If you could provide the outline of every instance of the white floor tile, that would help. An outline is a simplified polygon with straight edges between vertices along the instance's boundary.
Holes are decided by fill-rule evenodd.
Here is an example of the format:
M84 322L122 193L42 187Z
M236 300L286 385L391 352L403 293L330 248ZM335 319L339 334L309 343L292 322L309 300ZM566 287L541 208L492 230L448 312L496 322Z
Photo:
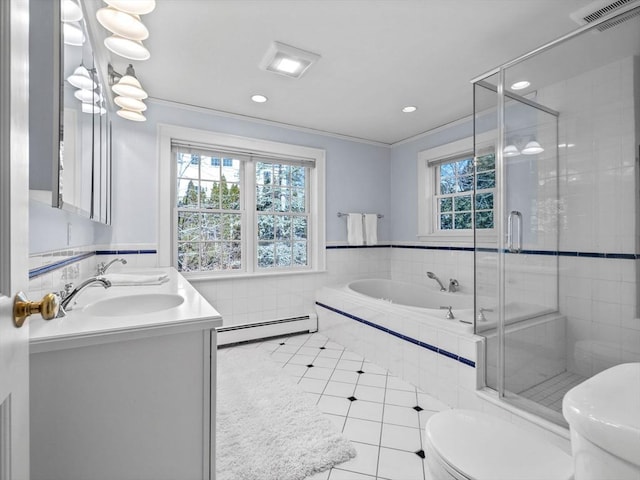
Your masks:
M322 367L334 369L338 362L337 358L322 357L321 355L317 356L313 362L313 365L318 367Z
M276 352L272 353L270 357L273 360L278 363L284 364L286 363L292 358L293 354L289 353L285 353L276 351Z
M306 372L308 368L309 367L307 367L303 365L287 364L283 366L283 371L295 378L300 379Z
M355 400L352 404L348 414L349 417L381 422L383 417L383 404L359 400Z
M424 480L424 468L423 461L419 456L414 453L384 448L380 448L377 477L392 480Z
M415 407L418 403L417 396L415 392L408 391L394 390L389 389L386 393L385 400L385 404L409 407Z
M298 351L295 353L313 356L314 358L320 353L320 349L317 347L312 347L305 345L300 347Z
M387 424L383 424L382 429L381 446L411 452L415 452L422 449L421 438L421 434L420 429L416 428Z
M398 377L393 376L389 375L387 382L387 388L397 390L410 391L415 392L417 388L413 385Z
M356 442L352 442L356 450L357 454L355 458L341 464L339 468L343 470L375 476L377 469L377 463L379 448L380 447Z
M424 429L429 418L437 413L437 412L432 411L428 410L424 410L420 412L419 411L420 427L424 432Z
M346 370L356 372L361 369L362 365L362 361L340 359L337 365L336 366L337 369Z
M377 422L353 418L347 418L344 426L343 433L352 441L360 442L378 446L380 445L381 423Z
M308 369L305 374L305 378L311 378L327 380L332 376L333 370L328 368L314 366Z
M328 381L318 379L306 378L302 377L298 383L304 391L314 393L322 393Z
M316 405L319 400L321 396L319 393L303 392L306 398L310 399L313 404Z
M295 364L303 365L307 365L312 364L315 357L310 355L298 354L294 354L290 359L288 363Z
M362 370L368 373L383 375L385 375L389 372L387 370L373 363L365 361Z
M412 409L413 408L390 405L384 405L384 415L383 419L384 423L388 423L396 425L407 426L415 428L420 428L418 412Z
M317 473L313 475L306 477L305 480L328 480L331 472L331 470L325 470L327 471Z
M342 351L346 349L341 345L337 343L330 341L329 341L324 345L326 349L327 349L337 350Z
M283 345L279 345L276 351L276 352L281 353L289 353L294 354L299 350L300 346L301 345L294 345L286 344L286 343Z
M327 413L325 413L325 416L327 416L333 424L337 427L340 432L342 432L346 420L345 416L336 415Z
M384 375L380 375L368 373L360 374L358 381L358 385L372 386L375 387L385 388L386 382L387 377Z
M355 391L354 395L357 399L375 402L383 403L385 399L385 388L372 387L364 385L357 385Z
M325 349L320 351L319 355L318 353L318 358L328 358L339 359L342 355L343 352L340 350Z
M334 468L331 472L329 480L374 480L377 478L374 476L366 475L339 469L340 468Z
M435 398L430 395L424 393L418 392L418 405L425 410L438 411L446 410L452 408L440 400Z
M329 381L323 393L324 395L328 395L346 398L353 396L355 389L355 385L350 383L337 382L333 381Z
M330 396L323 395L320 399L317 404L321 411L326 413L330 413L336 415L346 416L349 410L351 402L345 398L334 397Z
M355 385L357 383L359 375L355 371L335 370L331 377L331 381L336 381L354 384Z
M347 350L346 349L341 358L345 360L350 360L362 362L364 359L362 356L356 353Z

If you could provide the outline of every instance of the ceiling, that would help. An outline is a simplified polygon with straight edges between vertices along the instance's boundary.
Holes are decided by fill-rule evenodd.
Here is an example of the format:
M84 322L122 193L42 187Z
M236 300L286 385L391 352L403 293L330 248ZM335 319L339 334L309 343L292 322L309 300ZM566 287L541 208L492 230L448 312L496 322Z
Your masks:
M198 106L219 111L388 144L392 144L471 114L472 110L472 90L470 79L577 28L568 14L589 4L591 0L157 0L156 10L141 18L151 33L144 43L151 52L151 59L134 63L136 73L151 98ZM318 54L322 57L298 80L261 70L259 64L273 40ZM117 71L124 71L128 62L119 56L110 59ZM249 99L256 92L268 96L268 103L256 104ZM414 104L419 110L409 114L401 113L401 107Z

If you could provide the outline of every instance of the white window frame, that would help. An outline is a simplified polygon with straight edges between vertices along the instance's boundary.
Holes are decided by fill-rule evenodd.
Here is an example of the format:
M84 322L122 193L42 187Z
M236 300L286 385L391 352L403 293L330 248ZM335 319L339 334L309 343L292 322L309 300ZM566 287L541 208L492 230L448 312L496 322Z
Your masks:
M277 269L255 269L256 253L253 246L256 242L253 222L256 212L246 212L243 228L243 271L235 271L183 272L184 277L197 279L234 278L245 276L282 275L321 272L326 270L325 173L326 151L322 149L258 139L171 125L160 124L158 128L159 187L158 216L158 259L161 266L176 266L176 260L173 253L173 241L177 225L174 215L175 191L175 159L171 149L172 140L187 143L210 146L212 151L219 149L233 150L244 154L249 153L258 156L309 159L315 163L315 168L311 168L308 182L310 221L308 228L309 256L309 268ZM244 186L242 195L255 195L255 188L251 192ZM251 245L247 245L247 239L251 239Z
M473 230L437 230L436 178L437 167L448 159L452 161L466 157L473 156L474 148L474 137L468 137L463 139L419 152L417 163L418 191L418 240L439 244L458 244L473 245L474 238ZM495 210L498 200L497 189L494 198L494 229L480 229L475 232L479 243L495 242L496 238L495 222L498 220L495 214ZM488 132L478 136L476 142L478 151L495 149L495 132ZM496 186L498 181L496 176Z

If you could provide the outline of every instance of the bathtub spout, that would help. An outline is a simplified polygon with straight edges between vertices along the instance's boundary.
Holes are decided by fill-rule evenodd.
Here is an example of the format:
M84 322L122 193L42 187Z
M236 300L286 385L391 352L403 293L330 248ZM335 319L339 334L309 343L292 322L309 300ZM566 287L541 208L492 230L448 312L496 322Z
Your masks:
M436 275L432 272L426 272L427 277L434 280L439 284L441 293L442 292L447 291L447 290L443 284Z
M449 285L449 289L448 291L453 293L458 291L459 285L458 281L455 279L450 279Z

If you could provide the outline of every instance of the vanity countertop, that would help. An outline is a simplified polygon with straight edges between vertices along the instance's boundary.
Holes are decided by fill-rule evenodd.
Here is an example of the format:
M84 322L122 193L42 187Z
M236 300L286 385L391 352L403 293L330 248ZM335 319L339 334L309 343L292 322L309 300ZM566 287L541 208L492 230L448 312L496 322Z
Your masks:
M221 316L175 268L154 268L152 273L167 273L168 281L158 285L113 286L106 289L98 285L92 285L78 295L77 304L63 317L47 321L39 317L30 318L30 353L36 353L73 348L160 335L181 333L199 330L210 330L223 324ZM93 313L96 302L119 297L125 302L132 302L125 297L139 298L148 294L178 296L185 300L179 305L153 312L128 315L109 315L99 316ZM148 268L145 273L152 271Z

